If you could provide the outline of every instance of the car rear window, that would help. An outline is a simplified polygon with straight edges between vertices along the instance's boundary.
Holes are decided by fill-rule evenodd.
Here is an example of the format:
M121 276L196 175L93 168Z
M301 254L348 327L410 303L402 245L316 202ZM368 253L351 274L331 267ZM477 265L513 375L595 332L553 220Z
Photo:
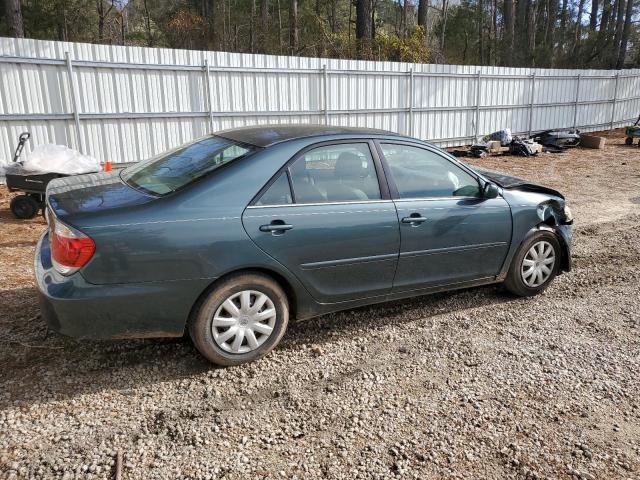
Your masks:
M181 146L175 149L122 170L121 177L124 181L133 187L155 195L163 196L185 187L213 171L219 167L232 161L247 156L257 148L217 136L210 136Z

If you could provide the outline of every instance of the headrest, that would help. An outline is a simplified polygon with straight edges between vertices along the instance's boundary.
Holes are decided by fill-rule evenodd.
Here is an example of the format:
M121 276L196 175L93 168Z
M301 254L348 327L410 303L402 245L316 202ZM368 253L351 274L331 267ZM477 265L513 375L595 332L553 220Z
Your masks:
M367 176L367 169L363 165L363 161L360 157L353 153L348 152L344 152L339 155L336 164L334 174L340 178L363 178Z
M304 157L294 161L290 168L290 170L292 177L302 177L307 175L306 161Z

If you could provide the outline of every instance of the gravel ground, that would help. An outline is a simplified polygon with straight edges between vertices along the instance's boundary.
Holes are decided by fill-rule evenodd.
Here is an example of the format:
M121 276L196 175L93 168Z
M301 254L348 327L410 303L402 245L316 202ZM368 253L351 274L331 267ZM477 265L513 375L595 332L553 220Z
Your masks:
M15 221L7 211L8 193L0 191L0 472L5 478L115 478L118 451L122 456L122 479L181 478L540 478L623 479L640 478L640 258L640 149L624 146L620 132L613 133L604 151L577 149L562 155L545 154L535 159L496 157L472 162L528 178L565 191L576 218L573 271L558 278L544 294L532 299L515 299L495 287L478 288L354 310L292 325L281 346L264 360L237 368L217 369L205 363L187 340L151 340L108 342L78 342L47 331L38 314L32 279L32 253L44 221Z

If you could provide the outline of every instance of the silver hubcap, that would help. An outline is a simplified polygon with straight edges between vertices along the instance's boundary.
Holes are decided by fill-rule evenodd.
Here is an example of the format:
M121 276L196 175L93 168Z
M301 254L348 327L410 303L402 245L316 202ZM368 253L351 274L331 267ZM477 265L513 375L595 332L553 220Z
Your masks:
M273 302L266 294L251 290L246 290L234 294L226 299L216 311L211 322L212 335L217 345L227 352L237 354L247 353L260 347L270 336L275 326L276 318L276 310Z
M522 279L528 287L535 288L543 284L548 280L552 273L556 259L553 246L548 241L540 241L531 246L523 260L521 270Z

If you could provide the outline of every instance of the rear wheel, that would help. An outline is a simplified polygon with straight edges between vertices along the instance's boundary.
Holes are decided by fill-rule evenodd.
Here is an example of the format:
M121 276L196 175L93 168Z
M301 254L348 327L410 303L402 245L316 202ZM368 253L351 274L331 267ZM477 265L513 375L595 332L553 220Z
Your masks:
M532 296L544 290L556 276L559 268L561 251L559 242L553 233L544 231L537 233L523 243L512 261L504 286L511 292L519 296Z
M10 208L14 216L19 219L30 219L34 217L37 213L39 209L39 205L37 201L29 195L23 195L25 194L16 196L12 199L10 204Z
M289 314L287 297L279 285L269 277L259 274L239 274L228 278L215 287L201 302L189 326L190 335L196 347L204 357L216 364L224 366L237 365L259 359L272 350L280 341L287 327Z
M631 137L626 137L625 142L626 145L632 145L633 143L633 138Z

